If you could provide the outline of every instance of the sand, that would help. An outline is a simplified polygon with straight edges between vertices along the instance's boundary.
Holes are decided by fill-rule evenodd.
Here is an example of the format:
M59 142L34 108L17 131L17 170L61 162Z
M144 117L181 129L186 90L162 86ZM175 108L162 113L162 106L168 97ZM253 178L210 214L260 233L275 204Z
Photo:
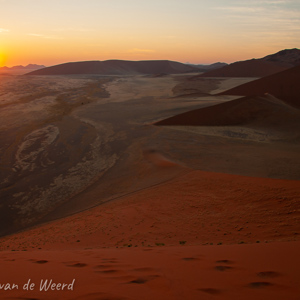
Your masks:
M296 66L287 70L268 76L256 80L248 83L243 84L237 87L233 88L219 94L234 95L261 95L270 94L284 101L290 105L295 107L299 109L300 107L299 95L300 89L298 84L300 76L300 66Z
M5 133L1 135L1 184L1 226L0 253L1 266L5 271L0 274L0 298L5 299L257 299L299 299L299 213L299 142L286 139L257 140L257 135L230 135L226 126L217 132L208 125L203 132L196 132L183 125L179 130L173 126L152 126L155 121L200 108L209 108L213 104L227 104L233 97L212 95L234 81L225 83L226 79L210 80L179 75L151 77L147 76L106 78L94 76L22 77L6 78L1 84L1 95L7 114L3 114L4 121L9 121ZM12 116L22 107L26 108L24 116L28 118L24 126ZM51 280L55 283L52 290L40 291L40 283ZM22 287L29 280L35 284L29 292ZM37 106L43 113L31 114L31 110ZM238 125L234 130L238 133L246 127ZM19 289L9 290L14 283ZM66 290L56 290L64 285Z
M1 264L7 271L0 276L0 283L9 282L21 285L30 280L38 285L34 291L13 290L0 292L7 297L22 297L42 299L128 299L210 299L216 296L221 299L251 299L255 297L259 299L297 299L299 292L299 231L299 181L291 181L255 178L193 171L161 185L135 193L79 214L1 239ZM70 283L75 279L74 290L39 292L40 281L46 279L61 283Z

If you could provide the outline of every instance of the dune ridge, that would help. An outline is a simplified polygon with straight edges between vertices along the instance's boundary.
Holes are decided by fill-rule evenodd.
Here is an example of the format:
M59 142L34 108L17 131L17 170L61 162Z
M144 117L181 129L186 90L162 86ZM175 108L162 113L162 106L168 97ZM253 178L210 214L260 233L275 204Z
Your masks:
M295 48L296 49L286 49L259 59L253 59L242 61L235 62L219 69L210 71L198 76L203 77L262 77L277 73L300 64L300 50Z
M270 95L263 96L248 96L227 102L207 107L194 110L168 118L155 123L156 125L179 126L248 126L250 125L258 128L284 130L287 132L292 129L300 128L300 111L290 106L284 102Z
M246 83L218 94L219 95L241 95L245 96L256 95L263 95L267 93L272 95L297 108L300 108L300 88L299 84L300 78L300 66L297 66L278 73L259 79Z
M173 74L193 72L199 72L198 68L194 66L188 65L173 61L163 60L136 61L114 60L108 60L106 61L94 61L72 62L66 63L45 68L28 73L25 75L60 75L83 74L113 75L127 75L150 74L158 74L162 73L169 74Z

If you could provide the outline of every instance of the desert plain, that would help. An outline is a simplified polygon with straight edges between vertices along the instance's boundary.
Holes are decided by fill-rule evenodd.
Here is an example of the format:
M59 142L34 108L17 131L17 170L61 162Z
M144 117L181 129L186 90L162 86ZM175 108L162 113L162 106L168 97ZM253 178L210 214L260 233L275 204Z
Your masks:
M226 95L225 91L257 79L252 77L227 78L198 76L194 74L118 75L112 76L86 75L32 76L9 74L0 74L0 154L1 158L0 255L2 271L0 275L0 298L5 299L219 299L300 299L300 285L299 237L300 157L300 126L299 109L269 94L250 97L245 103L241 95ZM55 286L46 291L39 291L41 280L52 280L56 283L69 284L75 279L74 286L61 290ZM248 114L247 105L249 99L255 109L255 118ZM22 289L29 279L37 285L31 290ZM200 110L195 116L189 112ZM224 116L228 108L231 114ZM19 288L11 288L13 283Z

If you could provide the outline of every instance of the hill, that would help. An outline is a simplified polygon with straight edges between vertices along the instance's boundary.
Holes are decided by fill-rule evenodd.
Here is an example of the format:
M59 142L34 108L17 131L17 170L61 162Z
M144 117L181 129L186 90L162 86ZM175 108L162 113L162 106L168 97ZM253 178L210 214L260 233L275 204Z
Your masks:
M211 64L210 65L198 64L189 64L189 65L197 67L201 72L207 72L213 70L219 69L223 67L228 65L227 63L219 62Z
M136 61L113 60L109 60L105 61L94 61L74 62L66 63L49 67L39 70L31 72L25 75L55 75L88 74L111 75L129 75L152 74L158 74L162 73L167 74L176 74L194 72L199 72L198 68L177 62L165 60Z
M289 49L283 50L271 55L258 59L251 59L249 60L236 62L223 67L216 70L209 71L198 76L205 77L262 77L277 73L287 69L295 66L300 65L300 50L295 48L296 49Z
M45 66L43 65L31 64L26 65L28 66L24 66L20 65L14 66L10 68L5 66L0 68L0 70L8 70L6 71L11 70L35 70L45 68Z

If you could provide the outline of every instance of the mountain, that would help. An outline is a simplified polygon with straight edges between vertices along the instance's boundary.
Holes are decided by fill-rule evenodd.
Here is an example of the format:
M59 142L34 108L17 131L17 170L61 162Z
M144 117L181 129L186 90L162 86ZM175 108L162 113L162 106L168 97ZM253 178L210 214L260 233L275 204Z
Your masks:
M293 49L289 49L283 50L271 55L258 59L254 59L243 61L236 62L215 70L210 71L198 76L205 77L262 77L277 73L287 69L295 66L300 65L300 50L295 48Z
M278 98L295 107L300 108L300 66L297 66L278 73L246 83L221 93L219 95L239 95L243 96L256 95L261 95L270 94Z
M293 49L285 50L279 51L279 52L272 55L269 55L261 59L262 60L268 62L275 63L279 65L281 65L285 67L290 68L295 66L300 65L300 50L295 48Z
M223 67L228 65L227 63L219 62L211 64L210 65L196 64L189 64L189 65L197 67L201 72L206 72L211 70L215 70Z
M95 61L73 62L66 63L49 67L31 72L25 75L57 75L80 74L88 74L111 75L127 75L150 74L176 74L194 72L199 72L199 69L193 66L192 66L177 62L165 60L134 61L114 60L108 60L106 61Z
M35 70L45 68L45 66L44 65L28 64L27 66L17 65L19 66L14 66L10 68L5 66L6 67L1 67L0 70Z

